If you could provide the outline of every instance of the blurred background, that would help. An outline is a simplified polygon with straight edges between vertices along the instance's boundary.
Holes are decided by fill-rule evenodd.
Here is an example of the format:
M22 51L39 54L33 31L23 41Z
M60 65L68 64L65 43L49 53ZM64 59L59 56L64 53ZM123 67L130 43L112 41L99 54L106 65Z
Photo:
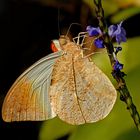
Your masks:
M19 0L0 0L0 108L1 108L5 96L8 90L17 77L28 67L36 61L47 54L51 53L50 45L51 39L58 39L60 34L66 34L67 31L71 23L81 23L81 27L74 25L69 32L72 37L76 36L81 31L85 31L86 26L89 25L98 26L98 22L95 16L94 5L92 0ZM68 125L57 118L43 122L21 122L5 123L0 116L0 139L3 140L11 139L18 140L84 140L100 140L98 139L107 140L140 140L140 134L137 130L129 113L126 108L125 104L119 100L119 93L118 95L118 99L111 113L103 120L96 123L77 126ZM126 81L133 98L133 100L136 105L139 112L140 112L140 39L140 0L106 0L102 2L105 11L105 15L108 25L112 24L116 24L123 20L123 26L126 30L127 34L127 42L122 44L123 48L123 51L119 53L118 58L124 65L124 72L127 73ZM116 85L111 76L111 67L108 58L106 54L100 54L93 56L95 62L108 76L116 87Z

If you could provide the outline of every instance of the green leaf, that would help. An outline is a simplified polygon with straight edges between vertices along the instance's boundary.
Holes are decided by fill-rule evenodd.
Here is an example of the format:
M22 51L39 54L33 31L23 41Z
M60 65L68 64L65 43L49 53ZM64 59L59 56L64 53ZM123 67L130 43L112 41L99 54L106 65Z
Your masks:
M139 62L140 58L140 54L139 56L140 48L140 37L136 37L134 38L128 39L127 44L126 43L127 50L124 55L125 55L125 62L126 60L125 65L127 71L131 71L132 69L136 69L135 68L140 66L140 60Z
M64 136L71 134L73 130L74 130L76 126L70 125L60 120L60 119L56 117L56 118L49 120L43 123L41 128L40 131L39 136L39 140L55 140Z
M105 13L104 11L105 16L107 16L111 15L116 12L118 11L119 7L119 6L115 1L111 0L104 0L106 1L102 1L102 3Z
M105 13L104 12L105 16L113 15L111 14L114 13L119 9L119 6L115 1L111 0L104 0L106 1L102 1L102 3ZM95 14L95 9L93 0L82 0L89 5L92 10L93 14Z
M131 17L137 14L138 13L140 13L140 7L131 7L129 8L123 9L122 11L118 12L114 15L111 17L112 24L113 23L117 23L121 21Z

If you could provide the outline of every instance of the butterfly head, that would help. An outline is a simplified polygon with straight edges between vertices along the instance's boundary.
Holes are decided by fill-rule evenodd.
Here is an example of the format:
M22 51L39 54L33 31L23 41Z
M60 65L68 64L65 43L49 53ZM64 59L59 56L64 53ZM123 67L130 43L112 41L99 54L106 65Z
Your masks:
M55 52L65 49L62 47L65 46L69 41L70 43L70 40L67 36L61 35L58 41L57 39L52 41L51 46L52 51Z
M69 37L62 35L61 35L59 39L60 40L53 40L51 44L51 48L53 52L56 52L64 49L65 47L64 46L68 44L70 42L71 42L69 38Z
M70 40L68 36L61 35L59 39L60 40L53 40L51 46L52 51L54 52L61 51L62 50L68 54L74 54L72 55L77 56L76 54L80 55L78 54L82 52L80 51L82 50L78 49L78 47L75 43Z

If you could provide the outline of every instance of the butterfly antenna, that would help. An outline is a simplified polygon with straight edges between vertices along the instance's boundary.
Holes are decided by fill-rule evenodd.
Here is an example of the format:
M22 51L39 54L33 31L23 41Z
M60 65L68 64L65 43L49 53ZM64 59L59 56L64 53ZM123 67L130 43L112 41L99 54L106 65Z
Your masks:
M72 26L72 25L76 25L83 26L81 24L77 23L71 23L67 31L66 36L68 35L70 30Z
M60 28L60 8L58 8L58 26L59 38L61 34L60 31L61 33Z

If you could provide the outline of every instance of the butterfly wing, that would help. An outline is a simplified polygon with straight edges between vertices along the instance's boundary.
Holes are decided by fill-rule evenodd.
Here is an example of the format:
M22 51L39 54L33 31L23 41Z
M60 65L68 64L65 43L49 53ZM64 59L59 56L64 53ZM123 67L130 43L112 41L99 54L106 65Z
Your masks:
M7 121L8 122L13 121L40 120L44 120L55 117L55 114L50 105L50 99L48 94L51 81L52 72L55 61L61 56L62 56L62 51L58 51L58 52L53 53L41 59L34 64L30 67L17 79L8 92L3 104L2 113L3 120Z
M92 62L91 62L87 59L82 59L84 60L76 61L74 64L75 77L76 85L76 91L78 99L78 103L81 109L81 111L84 121L88 123L96 122L103 119L104 118L109 114L113 107L117 97L117 93L116 90L107 76Z
M111 83L107 76L93 63L91 62L87 59L80 59L74 60L72 56L71 56L66 55L59 58L63 60L55 62L55 67L54 69L55 73L60 73L52 76L52 84L50 88L50 94L52 106L56 113L60 118L61 119L68 123L73 124L77 124L90 123L98 121L106 117L112 109L117 97L116 91L114 87Z

